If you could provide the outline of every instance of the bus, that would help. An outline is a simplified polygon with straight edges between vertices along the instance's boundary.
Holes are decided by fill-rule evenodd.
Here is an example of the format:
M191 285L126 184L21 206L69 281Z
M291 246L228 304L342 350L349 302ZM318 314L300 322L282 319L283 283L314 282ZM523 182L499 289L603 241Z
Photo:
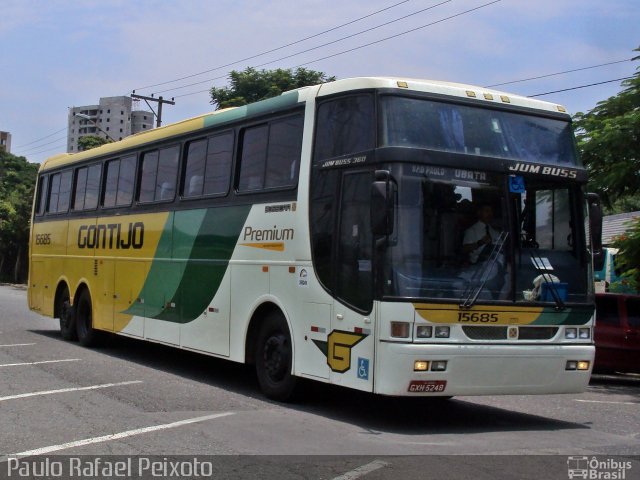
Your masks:
M254 365L261 390L270 398L286 401L302 378L390 396L437 396L569 393L586 389L593 364L593 256L600 246L587 232L596 232L601 214L597 198L585 192L586 171L577 157L570 118L562 106L479 87L435 81L373 77L348 79L302 88L246 106L221 110L139 134L91 150L48 158L39 169L30 240L29 308L59 320L62 337L91 347L106 331Z

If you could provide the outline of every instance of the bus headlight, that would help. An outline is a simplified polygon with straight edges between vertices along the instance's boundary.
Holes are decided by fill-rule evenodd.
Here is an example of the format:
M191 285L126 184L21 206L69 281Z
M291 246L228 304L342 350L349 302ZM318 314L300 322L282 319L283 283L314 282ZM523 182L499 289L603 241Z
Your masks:
M582 339L589 339L591 336L591 329L589 328L579 328L579 338Z
M436 326L435 329L435 338L449 338L450 336L450 327L448 326Z
M568 339L576 339L577 337L577 329L575 328L565 328L565 338Z
M590 361L583 360L583 361L570 360L566 362L566 365L565 369L568 370L588 370L590 366Z
M433 330L432 326L423 325L419 325L416 330L416 334L417 338L428 338L432 337L432 334Z
M578 361L577 364L577 370L588 370L590 365L590 362L588 361Z
M427 371L429 367L429 362L427 361L422 361L418 360L414 362L414 371Z

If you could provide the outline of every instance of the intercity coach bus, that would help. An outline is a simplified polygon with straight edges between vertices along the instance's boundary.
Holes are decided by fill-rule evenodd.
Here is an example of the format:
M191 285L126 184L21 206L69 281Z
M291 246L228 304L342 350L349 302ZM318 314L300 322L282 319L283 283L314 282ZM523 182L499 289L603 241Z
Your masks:
M300 377L386 395L431 396L568 393L585 390L592 368L594 303L592 258L600 246L587 232L598 233L599 204L585 191L586 173L577 156L569 115L562 106L478 87L443 82L390 78L354 78L303 88L243 107L221 110L130 137L88 151L54 156L41 165L34 202L30 246L29 308L60 320L61 336L90 347L107 331L254 365L262 391L272 399L289 399Z

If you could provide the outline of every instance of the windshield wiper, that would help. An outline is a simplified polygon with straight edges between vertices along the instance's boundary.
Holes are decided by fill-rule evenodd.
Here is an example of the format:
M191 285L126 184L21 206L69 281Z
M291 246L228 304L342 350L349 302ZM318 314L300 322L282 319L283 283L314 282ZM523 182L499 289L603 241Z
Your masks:
M472 307L474 305L489 279L489 276L500 254L508 236L508 232L501 232L498 239L494 245L489 257L484 263L484 267L476 271L470 281L468 287L463 294L461 300L464 299L459 305L459 307L467 309ZM474 284L478 285L474 290L473 286Z

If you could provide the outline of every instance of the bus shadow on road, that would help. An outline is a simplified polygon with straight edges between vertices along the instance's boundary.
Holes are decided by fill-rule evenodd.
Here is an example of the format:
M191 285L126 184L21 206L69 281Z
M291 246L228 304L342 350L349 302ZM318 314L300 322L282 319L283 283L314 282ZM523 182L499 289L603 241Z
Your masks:
M253 367L167 346L126 337L111 336L94 352L201 383L262 402L359 426L374 435L380 433L424 434L435 433L474 433L508 431L546 431L590 428L585 425L474 402L472 397L446 399L417 397L387 397L301 379L294 401L285 404L271 401L265 398L260 391ZM31 332L65 343L56 330L31 330ZM532 400L544 401L544 397L531 396Z

